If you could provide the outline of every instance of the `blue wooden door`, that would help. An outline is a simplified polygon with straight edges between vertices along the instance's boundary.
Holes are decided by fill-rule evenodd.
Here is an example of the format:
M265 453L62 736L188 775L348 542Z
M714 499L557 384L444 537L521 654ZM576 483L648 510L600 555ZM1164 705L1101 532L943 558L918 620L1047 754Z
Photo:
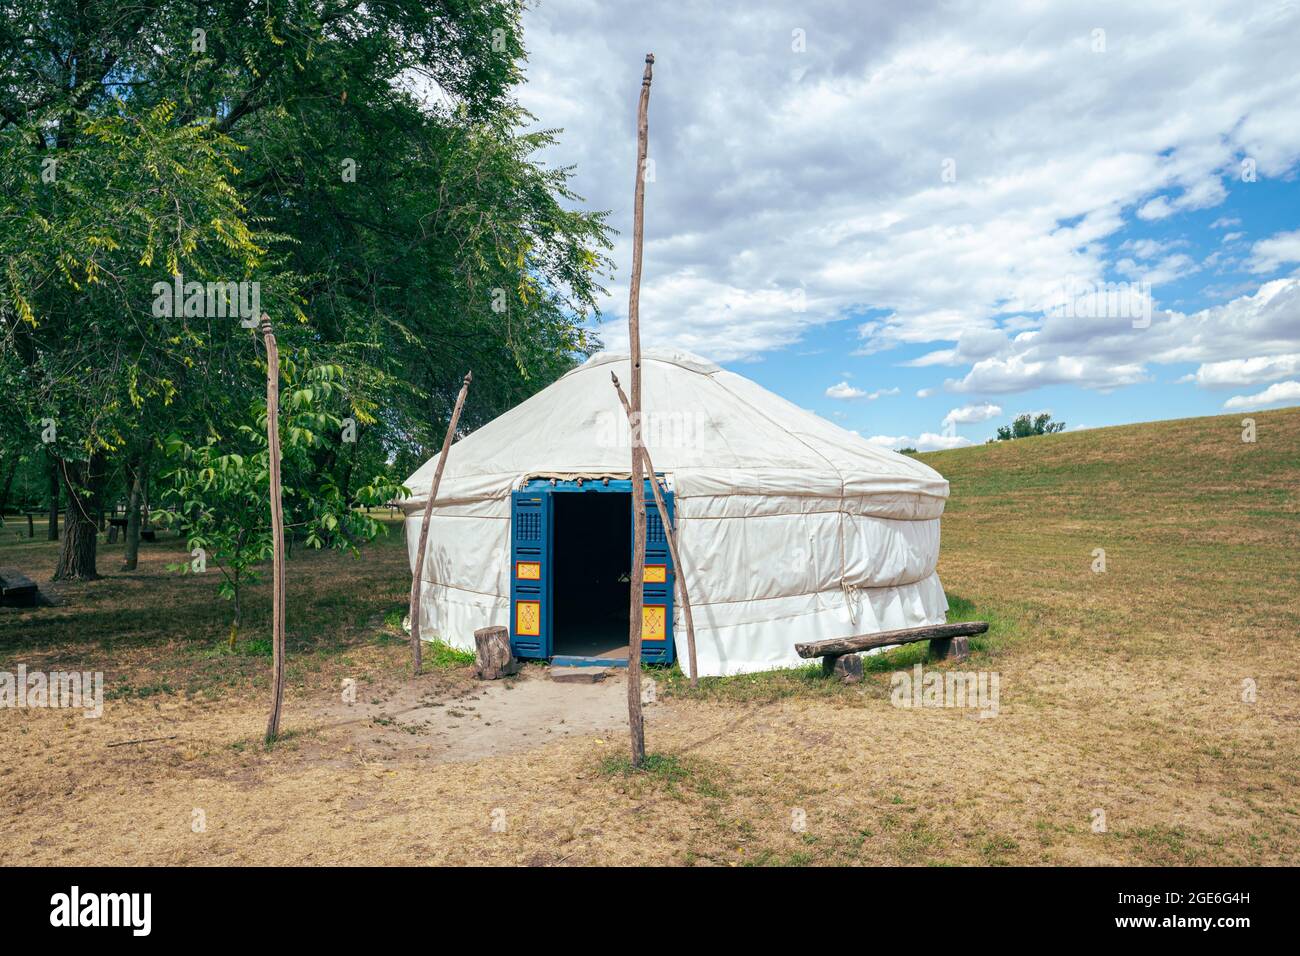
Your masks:
M643 589L642 657L644 663L669 664L674 660L673 625L674 569L672 565L666 530L662 523L648 480L645 488L646 520L645 581ZM660 487L671 521L674 514L673 493Z
M510 631L513 654L518 658L547 659L552 655L551 558L551 496L548 491L538 489L512 492L511 549L511 592Z

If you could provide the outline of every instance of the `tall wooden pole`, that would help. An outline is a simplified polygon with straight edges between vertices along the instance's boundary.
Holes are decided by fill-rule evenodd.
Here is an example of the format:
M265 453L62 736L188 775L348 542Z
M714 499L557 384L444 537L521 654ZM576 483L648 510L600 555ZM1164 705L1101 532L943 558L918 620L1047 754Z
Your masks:
M629 319L632 459L631 470L633 520L633 561L630 588L631 593L629 637L628 688L629 725L633 766L642 766L645 756L644 726L641 697L641 668L646 519L641 450L641 382L639 324L639 289L641 277L644 222L644 177L648 137L648 106L654 59L652 52L646 55L638 112L638 140L636 173L634 193L633 254L629 295Z
M673 574L679 586L687 628L687 635L690 683L693 688L698 687L698 669L692 611L676 538L676 530L671 520L658 484L648 448L642 442L641 451L646 473L649 478L657 509L665 531L673 565ZM612 381L631 425L633 417L629 401L620 384L615 373L611 372Z
M268 744L278 737L284 691L285 675L285 610L284 525L282 505L280 446L278 427L279 366L277 345L268 315L262 314L260 327L267 353L267 431L270 477L270 495L273 547L273 636L272 706L265 737Z
M420 674L422 666L421 628L420 623L422 592L421 583L432 512L449 452L472 378L472 372L467 372L455 403L424 510L416 555L410 599L411 640L414 674Z

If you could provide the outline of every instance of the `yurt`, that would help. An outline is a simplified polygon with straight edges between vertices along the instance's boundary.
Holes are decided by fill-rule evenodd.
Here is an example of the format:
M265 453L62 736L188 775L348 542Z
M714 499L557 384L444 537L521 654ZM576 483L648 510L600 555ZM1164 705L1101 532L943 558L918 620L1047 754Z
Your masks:
M943 622L948 605L936 571L948 481L918 460L883 450L712 362L688 353L646 350L642 356L643 436L678 536L681 569L673 568L657 511L647 485L647 531L642 660L667 664L680 657L686 670L686 632L675 582L684 575L693 613L700 675L727 675L805 664L794 652L795 643ZM533 397L453 444L434 506L422 578L421 635L471 649L476 628L508 626L515 656L569 663L625 663L628 647L632 531L629 430L610 372L627 388L630 374L628 354L599 353ZM406 536L413 568L420 523L437 462L436 456L407 479Z

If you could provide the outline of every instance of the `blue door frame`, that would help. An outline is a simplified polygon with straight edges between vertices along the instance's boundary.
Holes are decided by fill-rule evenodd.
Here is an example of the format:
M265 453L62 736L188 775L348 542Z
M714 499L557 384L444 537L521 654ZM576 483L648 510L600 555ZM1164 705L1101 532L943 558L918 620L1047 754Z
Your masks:
M516 658L551 659L554 655L554 625L553 604L555 512L553 495L571 493L631 493L632 481L613 479L532 479L512 495L511 518L511 588L510 629L512 648ZM648 479L645 483L647 529L645 558L647 574L643 592L643 638L642 659L644 663L671 664L674 659L673 622L674 572L664 530ZM660 488L671 521L674 515L674 496L661 483ZM565 663L597 663L607 666L614 662L604 658L565 659Z

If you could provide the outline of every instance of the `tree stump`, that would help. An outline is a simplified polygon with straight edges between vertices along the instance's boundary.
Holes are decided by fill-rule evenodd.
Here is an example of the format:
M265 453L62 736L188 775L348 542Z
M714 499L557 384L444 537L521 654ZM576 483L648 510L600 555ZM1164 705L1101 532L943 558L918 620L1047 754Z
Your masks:
M863 672L862 660L859 654L846 654L837 656L827 656L823 658L823 675L830 677L837 677L847 684L853 684L861 681Z
M476 664L478 678L485 680L494 680L517 673L521 666L514 657L511 649L508 628L501 626L491 626L478 629L474 632Z

